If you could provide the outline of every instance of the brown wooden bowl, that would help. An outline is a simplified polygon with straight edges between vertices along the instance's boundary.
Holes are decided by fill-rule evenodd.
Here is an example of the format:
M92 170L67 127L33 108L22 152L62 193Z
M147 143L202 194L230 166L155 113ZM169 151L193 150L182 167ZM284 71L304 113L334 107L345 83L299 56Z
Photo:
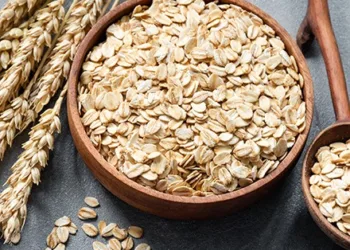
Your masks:
M163 193L144 187L137 183L129 179L108 163L99 153L95 148L86 134L79 115L77 105L77 87L82 65L87 54L93 46L100 42L104 36L106 29L124 15L128 14L138 5L150 5L152 0L128 0L111 11L102 18L90 31L80 46L74 60L69 78L68 101L67 100L70 130L76 146L84 161L96 177L108 190L121 199L131 205L144 211L163 217L175 219L202 219L222 216L247 206L266 195L282 177L293 166L302 150L307 138L311 124L313 112L313 91L312 80L305 59L303 55L294 41L287 32L275 20L255 6L243 0L224 0L220 3L227 3L236 4L246 10L254 13L263 19L265 23L271 26L281 38L284 42L288 52L295 57L302 75L305 81L303 92L306 104L306 126L304 131L298 137L294 146L288 154L280 164L277 169L264 178L248 186L237 191L225 194L206 197L181 197Z
M319 208L317 204L314 200L311 194L310 190L310 186L309 179L312 174L311 169L314 164L316 160L315 155L320 147L329 145L335 142L344 142L350 138L350 122L338 122L333 125L327 128L320 133L314 140L306 154L303 166L302 173L302 188L304 196L305 201L309 211L314 220L324 233L328 235L331 239L341 246L347 249L350 249L350 236L340 231L336 226L332 224L324 217Z

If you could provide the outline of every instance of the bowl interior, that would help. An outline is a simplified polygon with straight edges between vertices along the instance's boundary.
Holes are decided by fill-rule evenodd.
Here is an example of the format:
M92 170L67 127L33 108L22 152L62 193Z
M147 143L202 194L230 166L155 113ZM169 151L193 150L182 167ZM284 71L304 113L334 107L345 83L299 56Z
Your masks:
M138 5L150 5L152 0L130 0L121 4L104 16L93 28L88 34L80 46L73 63L69 79L68 104L68 111L72 121L70 124L72 131L72 125L76 131L77 129L79 138L85 145L88 154L96 159L102 167L117 179L137 191L157 198L161 200L183 203L211 203L233 199L266 187L272 182L281 178L286 171L295 163L306 141L311 125L313 110L313 88L310 73L304 57L296 44L284 28L281 27L274 19L254 5L243 0L223 0L219 3L235 4L250 12L254 13L264 20L264 22L273 28L283 41L289 54L294 56L298 65L300 72L304 78L304 84L303 93L306 104L306 125L305 129L297 138L294 146L280 164L278 168L264 178L242 189L229 193L207 197L181 197L163 193L144 187L129 179L118 171L108 163L104 159L94 147L85 132L78 113L77 104L77 86L79 79L81 68L87 54L91 48L103 39L106 29L124 15L128 14Z
M317 204L314 200L310 192L310 188L309 179L312 174L311 169L316 160L315 155L320 147L329 145L335 142L344 142L350 138L350 122L339 122L329 127L324 130L315 138L306 155L304 161L303 169L302 174L302 187L306 203L310 212L310 213L315 221L326 234L336 242L342 246L346 248L350 248L350 236L342 232L334 225L329 222L322 214L319 209Z

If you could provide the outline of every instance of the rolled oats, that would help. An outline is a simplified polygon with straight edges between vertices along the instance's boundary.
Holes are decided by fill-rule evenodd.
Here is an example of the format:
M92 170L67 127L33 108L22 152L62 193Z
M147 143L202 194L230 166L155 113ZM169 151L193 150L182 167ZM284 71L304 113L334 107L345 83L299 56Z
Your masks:
M63 250L65 249L65 245L69 239L70 234L76 234L77 229L76 225L72 222L70 218L66 216L64 216L56 220L55 225L55 226L51 232L48 236L46 240L47 247L50 249L56 249Z
M315 156L317 160L311 168L312 174L309 180L310 186L310 192L313 198L318 205L321 213L325 216L330 223L334 223L340 231L350 235L350 193L349 189L350 179L350 139L344 143L340 142L333 143L328 146L324 146L319 149Z
M96 212L92 209L87 207L84 207L79 210L78 215L79 219L84 220L95 219L97 216Z
M89 223L84 223L82 227L83 230L86 235L90 237L94 237L98 235L98 230L93 224Z
M98 207L99 205L99 203L97 199L93 197L86 197L84 200L85 203L89 206L93 208Z
M151 7L139 6L130 14L108 28L106 40L94 47L84 63L79 85L79 105L82 122L91 141L106 160L129 178L142 185L167 193L182 196L205 196L230 192L244 187L264 177L275 169L294 144L298 135L304 131L306 109L302 94L303 78L299 72L294 57L287 52L284 44L272 28L265 24L261 18L232 4L205 3L201 0L157 0ZM329 178L342 174L329 166L326 170L333 174ZM124 240L126 235L122 237L116 227L112 232L118 234L120 240Z

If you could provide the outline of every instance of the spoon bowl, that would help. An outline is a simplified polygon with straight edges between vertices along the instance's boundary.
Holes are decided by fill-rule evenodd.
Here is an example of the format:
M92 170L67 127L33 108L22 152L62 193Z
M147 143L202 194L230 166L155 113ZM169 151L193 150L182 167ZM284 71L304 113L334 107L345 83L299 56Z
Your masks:
M346 249L350 249L350 236L340 231L337 227L333 225L324 217L319 208L317 204L311 194L310 189L310 185L309 181L312 174L311 168L316 161L315 155L320 147L329 145L335 142L344 142L350 138L350 121L348 122L339 122L332 125L323 130L314 140L310 146L306 154L304 161L302 173L302 188L305 200L310 213L314 220L324 233L325 233L334 241Z
M320 147L329 145L335 142L344 142L350 139L350 108L344 72L337 44L330 19L327 0L309 0L307 15L301 25L297 37L298 44L303 50L307 49L314 39L317 38L325 63L327 71L333 104L337 122L320 132L318 136L314 139L307 152L304 161L302 173L302 188L305 200L310 213L314 220L324 233L325 233L335 242L346 249L350 249L350 236L342 232L334 225L333 225L325 218L311 194L310 187L310 178L312 174L311 169L316 161L316 154Z

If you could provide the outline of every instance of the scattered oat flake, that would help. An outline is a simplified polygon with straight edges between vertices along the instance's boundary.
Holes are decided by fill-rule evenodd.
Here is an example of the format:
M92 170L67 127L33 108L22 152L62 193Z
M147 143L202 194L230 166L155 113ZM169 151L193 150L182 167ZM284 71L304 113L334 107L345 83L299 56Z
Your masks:
M109 240L108 243L109 250L121 250L122 248L120 241L117 239L113 238Z
M93 208L98 207L100 205L97 199L93 197L86 197L84 200L85 203L89 206Z
M122 248L125 250L129 250L133 248L134 243L132 238L131 237L127 237L126 239L121 242Z
M86 235L90 237L94 237L98 235L98 230L93 224L89 223L84 223L82 227L83 230Z
M133 237L133 238L137 238L137 239L142 237L143 235L143 229L141 227L135 226L130 226L128 229L128 231L129 235Z
M78 215L79 219L84 220L95 219L97 216L96 212L92 209L87 207L84 207L79 210Z
M65 216L63 217L62 217L57 220L56 219L55 225L58 227L66 226L70 224L71 223L71 219L69 217Z
M93 250L108 250L108 247L104 244L103 243L98 241L94 241L93 244Z
M135 247L135 250L151 250L151 248L148 244L144 243L141 243Z
M59 240L62 243L66 243L68 241L69 235L69 231L67 227L65 226L61 227L58 227L56 232Z

